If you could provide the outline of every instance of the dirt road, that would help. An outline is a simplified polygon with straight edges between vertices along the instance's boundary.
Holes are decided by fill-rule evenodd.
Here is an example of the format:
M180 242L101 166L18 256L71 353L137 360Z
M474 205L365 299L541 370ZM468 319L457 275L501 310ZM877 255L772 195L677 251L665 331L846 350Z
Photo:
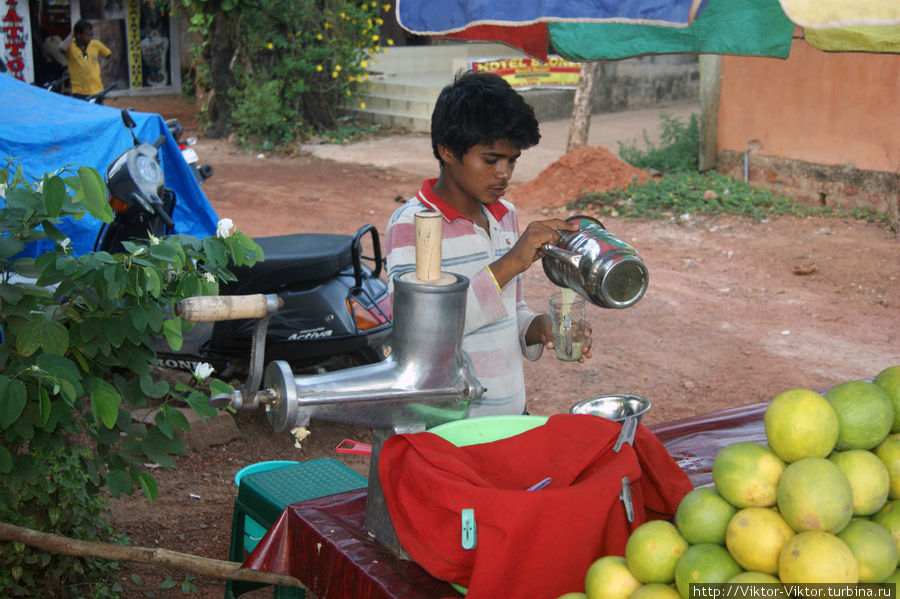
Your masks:
M785 390L800 387L822 390L838 382L874 376L883 368L900 363L900 240L880 224L846 219L786 218L761 223L731 218L704 219L693 216L675 222L604 219L605 226L637 247L650 271L650 288L635 307L620 312L588 306L594 339L593 358L582 365L557 362L551 355L525 366L529 411L538 415L565 411L578 400L606 393L637 393L654 402L643 423L649 424L767 400ZM262 158L239 151L223 140L201 139L197 151L217 169L204 188L219 216L232 218L241 231L255 236L318 231L349 233L368 221L382 230L398 199L411 196L431 170L363 166L308 156ZM236 416L239 438L178 458L176 471L156 470L161 498L149 506L141 497L115 503L115 525L138 545L162 547L222 559L227 556L236 471L249 463L272 459L303 460L323 456L337 458L366 474L367 458L334 454L334 446L344 437L367 440L369 430L315 421L301 451L285 436L271 433L260 414ZM529 305L542 311L553 287L537 264L524 275ZM511 196L522 205L519 221L569 214L561 205L532 205L513 188ZM201 580L201 597L221 597L223 586L215 581Z

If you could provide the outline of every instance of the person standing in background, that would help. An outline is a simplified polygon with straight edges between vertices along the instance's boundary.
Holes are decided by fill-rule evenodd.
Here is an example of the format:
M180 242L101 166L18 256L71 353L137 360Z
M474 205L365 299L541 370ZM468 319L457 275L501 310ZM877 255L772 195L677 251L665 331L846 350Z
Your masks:
M104 89L100 70L101 59L105 59L111 55L111 50L101 42L93 39L93 27L87 20L79 20L75 25L72 32L60 45L60 50L65 54L67 61L70 81L74 98L84 99L89 96L100 93ZM98 102L103 103L101 98Z

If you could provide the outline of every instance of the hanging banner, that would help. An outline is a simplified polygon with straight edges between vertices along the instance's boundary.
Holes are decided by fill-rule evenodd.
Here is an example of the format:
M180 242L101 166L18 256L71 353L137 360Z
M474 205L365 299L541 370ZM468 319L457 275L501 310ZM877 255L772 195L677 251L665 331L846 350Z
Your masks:
M140 43L141 41L141 0L128 0L126 20L128 52L128 64L131 88L138 88L143 87L142 55Z
M34 67L32 59L32 42L30 16L28 0L4 0L5 7L2 11L2 31L0 45L0 58L6 66L8 75L29 83L34 80Z
M531 58L521 57L470 61L471 71L492 73L500 76L504 79L513 87L519 89L544 88L554 88L573 89L577 87L580 70L580 63L570 61L558 56L549 56L546 62Z

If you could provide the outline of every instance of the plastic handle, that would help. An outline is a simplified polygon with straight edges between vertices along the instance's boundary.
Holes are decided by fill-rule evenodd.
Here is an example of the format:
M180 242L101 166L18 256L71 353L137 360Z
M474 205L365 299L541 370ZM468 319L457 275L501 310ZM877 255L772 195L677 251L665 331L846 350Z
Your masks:
M357 442L350 439L344 439L337 445L335 450L337 453L367 455L371 455L373 445L365 443Z

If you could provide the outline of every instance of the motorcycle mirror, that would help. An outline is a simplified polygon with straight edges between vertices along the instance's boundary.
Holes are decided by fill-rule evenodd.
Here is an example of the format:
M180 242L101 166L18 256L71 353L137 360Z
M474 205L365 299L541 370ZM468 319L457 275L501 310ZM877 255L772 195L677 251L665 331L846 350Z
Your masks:
M134 129L136 126L136 124L129 112L125 107L121 111L121 117L124 124L129 130L132 136L133 142L135 146L139 145L139 142L134 133Z
M124 125L130 129L136 128L136 124L127 109L124 107L121 111L121 117Z

